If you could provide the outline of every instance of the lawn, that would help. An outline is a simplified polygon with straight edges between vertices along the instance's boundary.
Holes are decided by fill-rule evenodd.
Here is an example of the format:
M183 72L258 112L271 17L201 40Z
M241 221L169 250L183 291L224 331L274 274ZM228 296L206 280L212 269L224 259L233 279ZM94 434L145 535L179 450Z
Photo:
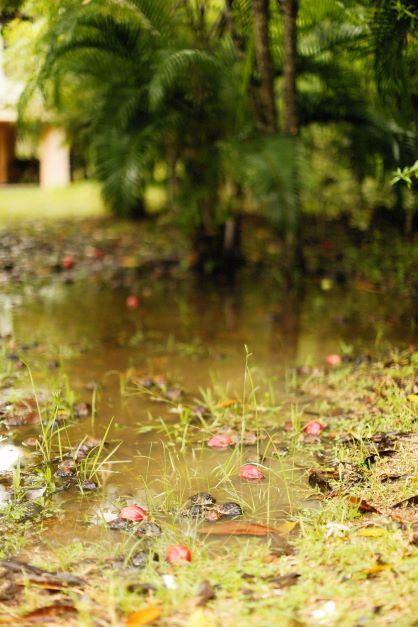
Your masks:
M28 185L6 186L0 188L0 227L15 224L24 220L43 219L41 220L72 219L103 216L105 212L98 185L93 182L76 182L65 188L42 189L37 186Z

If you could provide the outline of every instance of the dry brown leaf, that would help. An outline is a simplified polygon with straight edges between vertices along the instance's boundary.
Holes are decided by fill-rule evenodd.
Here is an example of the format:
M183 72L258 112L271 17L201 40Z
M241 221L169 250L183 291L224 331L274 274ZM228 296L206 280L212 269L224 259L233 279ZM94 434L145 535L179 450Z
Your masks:
M26 614L21 619L25 621L38 622L44 622L46 618L50 617L59 616L63 614L68 612L73 613L77 612L76 608L72 604L66 603L58 603L38 608Z
M160 618L161 614L161 608L154 606L148 606L130 615L127 620L127 627L133 627L150 624Z
M393 508L397 508L414 506L418 505L418 494L414 495L396 503L391 506Z
M265 536L271 534L280 534L280 529L270 527L255 523L244 523L236 521L226 521L211 525L202 525L198 531L208 535L240 535L261 536Z
M372 513L381 513L379 509L377 507L370 503L365 499L359 498L354 496L350 496L349 499L350 503L357 506L359 511L363 513L369 512Z
M379 574L379 573L383 572L392 568L390 564L378 562L365 572L368 578L372 578Z
M227 408L229 407L240 403L241 402L235 399L228 399L218 403L217 406L219 408Z

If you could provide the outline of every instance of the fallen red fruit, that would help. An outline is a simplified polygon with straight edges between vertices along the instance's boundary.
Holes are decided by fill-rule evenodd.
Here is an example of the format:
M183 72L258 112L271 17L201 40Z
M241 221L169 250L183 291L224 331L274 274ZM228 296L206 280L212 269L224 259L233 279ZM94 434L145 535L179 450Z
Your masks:
M227 448L233 444L234 443L234 439L230 436L226 435L216 435L218 436L213 436L207 443L209 447L214 448L218 448L222 449Z
M93 248L88 248L86 251L86 255L91 258L99 259L103 257L104 256L104 252L100 249L96 247L91 247Z
M75 260L73 256L70 255L63 258L62 265L64 268L65 269L71 269L73 268L75 264Z
M341 364L342 360L340 355L336 354L329 354L331 355L327 355L325 359L326 363L331 366L335 366Z
M247 465L242 466L240 470L240 476L241 478L254 481L255 480L259 480L263 479L263 474L260 468L254 465L250 464L245 464Z
M144 520L148 515L147 511L139 506L134 505L124 507L120 512L119 518L127 520L134 522L138 522Z
M190 551L186 546L181 544L179 544L168 547L166 553L166 561L172 564L177 564L191 561L191 555Z
M140 304L140 300L138 296L134 295L131 295L127 297L126 302L126 306L131 309L135 309L138 308Z
M322 431L324 427L320 422L316 420L313 420L309 422L303 427L303 431L308 434L313 435L319 435Z

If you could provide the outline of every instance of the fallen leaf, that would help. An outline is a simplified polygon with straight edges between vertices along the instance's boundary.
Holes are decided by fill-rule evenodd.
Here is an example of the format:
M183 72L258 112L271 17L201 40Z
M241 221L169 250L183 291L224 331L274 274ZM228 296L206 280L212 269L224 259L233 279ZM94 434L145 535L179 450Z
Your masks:
M141 625L145 625L150 624L160 618L161 614L160 608L153 606L148 606L130 615L127 620L127 627L135 627Z
M370 503L365 499L359 498L354 496L350 496L349 498L349 502L357 507L360 512L364 513L368 512L373 513L381 513L379 509L377 507Z
M212 448L223 449L225 449L234 444L234 440L231 436L225 435L215 435L217 436L213 436L209 441L208 439L207 445Z
M208 602L216 597L215 591L211 585L207 580L201 582L198 588L196 602L196 606L199 607L206 605Z
M138 522L143 520L147 518L149 513L141 507L137 505L131 505L123 508L122 509L119 514L119 518L133 522Z
M275 587L281 589L293 586L297 583L300 576L300 573L293 572L295 573L290 573L280 576L275 577L268 579L269 583L273 583Z
M304 425L303 430L306 433L312 435L320 435L324 428L323 424L317 420L313 420L308 422L308 423Z
M383 562L378 562L365 572L368 578L372 578L379 574L379 573L383 572L387 570L391 570L391 565Z
M240 403L241 402L235 399L228 399L218 403L217 406L219 408L227 408L229 407Z
M0 567L22 576L22 579L16 578L16 584L24 586L28 581L36 586L50 590L58 590L70 587L79 587L85 584L84 580L69 573L54 573L48 572L26 563L16 560L0 560Z
M42 621L45 625L44 620L48 617L59 616L65 613L76 613L77 611L73 604L66 603L58 603L38 608L26 614L22 617L25 621L29 621L33 622L38 621Z
M203 525L198 529L199 533L210 535L245 535L262 537L271 534L281 534L279 529L270 527L255 523L243 523L236 521L226 521L218 523L215 525Z
M299 524L295 521L286 521L277 527L277 531L282 535L286 535L290 534L297 526Z
M331 485L328 480L329 478L336 479L334 472L330 473L326 471L318 470L312 470L309 474L308 479L309 485L314 488L318 487L322 493L330 492L332 489Z
M336 366L340 364L341 364L342 360L341 356L337 354L330 354L326 356L325 361L327 365L332 366Z
M257 481L262 480L264 476L262 470L258 467L252 464L246 464L240 468L240 478L249 480L250 481Z
M186 545L178 544L167 547L166 554L166 561L170 563L175 565L180 564L191 561L191 555L190 551Z
M407 400L411 403L417 405L418 405L418 394L411 394L407 396Z
M366 527L360 529L357 534L358 535L362 537L375 538L381 537L387 534L387 530L381 527Z
M400 501L391 506L393 508L398 508L405 507L414 506L418 505L418 494L417 494Z

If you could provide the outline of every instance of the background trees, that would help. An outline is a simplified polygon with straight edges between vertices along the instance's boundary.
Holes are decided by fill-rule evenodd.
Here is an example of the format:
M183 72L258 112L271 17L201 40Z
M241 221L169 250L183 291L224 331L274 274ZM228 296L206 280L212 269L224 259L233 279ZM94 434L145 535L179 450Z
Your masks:
M381 193L393 168L414 163L417 129L416 27L417 11L405 0L346 0L340 3L333 0L193 0L65 1L58 4L35 0L25 2L8 28L10 41L16 41L24 17L33 27L25 36L40 61L28 84L22 103L27 114L41 93L44 104L63 121L102 185L103 195L112 210L122 216L139 216L145 212L145 190L157 180L167 191L167 205L190 233L197 266L207 268L239 259L239 218L244 211L255 210L268 216L293 247L300 246L301 228L300 212L345 213L358 225L370 222L372 206L383 202ZM407 203L412 216L412 201L399 192L392 197L392 205Z

